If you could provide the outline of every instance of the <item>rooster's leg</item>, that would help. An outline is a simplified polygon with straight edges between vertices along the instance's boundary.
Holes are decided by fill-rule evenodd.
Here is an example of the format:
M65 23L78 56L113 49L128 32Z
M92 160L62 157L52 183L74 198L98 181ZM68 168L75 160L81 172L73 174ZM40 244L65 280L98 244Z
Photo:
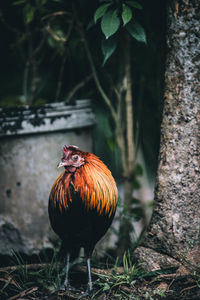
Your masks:
M74 289L70 286L69 279L69 271L70 259L70 255L68 252L66 258L65 273L65 279L63 284L61 285L60 290L72 290Z
M91 269L90 258L91 257L87 256L87 261L88 277L88 284L87 291L81 294L78 298L79 299L81 299L89 296L90 297L92 296L93 292L92 280L91 275Z
M88 257L87 260L88 275L88 293L91 294L93 289L92 283L91 272L91 268L90 257Z
M71 254L67 253L66 261L65 272L65 279L63 284L66 289L69 285L69 267L70 259L70 255Z

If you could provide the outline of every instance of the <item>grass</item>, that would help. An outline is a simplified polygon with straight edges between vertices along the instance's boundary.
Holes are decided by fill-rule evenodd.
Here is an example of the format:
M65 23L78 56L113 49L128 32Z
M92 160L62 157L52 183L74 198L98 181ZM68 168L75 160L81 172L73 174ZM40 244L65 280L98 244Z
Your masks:
M99 274L99 280L97 281L97 285L98 283L100 287L101 285L103 290L104 291L112 289L124 284L132 286L135 284L136 280L141 273L142 269L138 266L132 263L129 251L127 255L126 252L123 257L123 269L121 273L119 273L118 269L119 265L118 264L118 259L117 259L114 267L112 273L107 275L105 274Z
M112 294L115 298L124 299L135 299L133 300L141 299L137 297L139 296L133 294L137 281L149 276L152 274L146 272L142 269L141 265L134 264L129 251L126 251L123 256L123 266L119 267L117 258L114 268L110 274L98 274L99 278L95 283L97 287L99 287L97 292L94 294L94 300L98 294L105 293ZM153 294L156 295L156 292L161 297L165 297L164 293L160 291L154 291ZM147 292L144 296L147 299L153 300L150 293Z
M174 269L160 270L152 272L145 272L140 265L134 263L129 251L124 254L122 263L117 259L114 264L114 266L102 265L92 269L92 274L94 285L94 294L92 299L118 299L122 300L129 299L135 300L146 299L152 300L163 299L190 299L190 296L199 291L200 285L199 273L195 273L189 277L187 276L178 278ZM14 262L15 266L0 268L0 299L38 299L77 299L77 296L85 290L87 285L87 272L84 259L84 267L74 268L71 275L72 279L71 283L75 287L76 291L72 296L66 298L66 293L58 294L55 290L61 285L64 275L61 269L61 265L58 261L56 253L52 255L50 260L44 258L36 264L27 264L20 255L14 253ZM164 283L165 288L162 287ZM54 298L52 298L52 292Z
M57 260L56 253L54 253L50 263L26 264L23 259L19 254L13 253L14 262L16 266L14 267L2 268L0 274L1 275L0 280L0 299L6 299L11 296L22 293L32 291L33 293L37 291L41 291L43 293L47 293L51 292L57 288L61 283L62 272L60 272L60 267Z
M130 299L134 300L147 299L151 300L166 299L183 299L200 299L200 280L199 273L196 273L188 275L177 275L176 271L177 267L166 269L147 272L143 270L142 266L134 263L129 251L124 253L122 267L119 266L118 259L112 271L106 274L98 274L98 278L95 283L97 290L94 296L94 299L103 294L105 295L106 299Z

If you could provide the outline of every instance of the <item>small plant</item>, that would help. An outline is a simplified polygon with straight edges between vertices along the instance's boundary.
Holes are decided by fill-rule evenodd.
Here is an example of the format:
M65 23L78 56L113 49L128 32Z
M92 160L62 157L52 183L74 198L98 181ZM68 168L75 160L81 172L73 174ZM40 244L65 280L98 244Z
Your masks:
M172 272L172 269L159 270L148 272L144 271L141 265L134 263L129 251L124 253L121 268L119 265L119 260L117 257L114 267L112 271L106 274L97 274L99 278L96 282L96 285L99 289L95 295L93 299L99 294L104 293L109 297L116 299L130 299L135 300L144 299L148 299L152 300L166 297L164 291L154 287L156 285L150 286L146 285L147 282L153 278L157 278L161 274L168 274ZM146 286L142 291L140 288L141 285Z
M122 286L126 286L132 288L133 288L136 282L144 272L140 266L133 263L131 257L130 252L128 251L124 253L123 258L123 266L121 269L119 266L119 260L117 257L112 273L108 274L98 274L99 278L96 282L96 285L100 287L98 291L94 296L94 297L98 294L102 292L114 291L118 289ZM126 291L125 291L121 289L120 292L120 296L124 295L125 299L136 299ZM117 297L117 294L114 295Z
M200 288L200 271L199 273L200 268L200 264L199 263L198 268L197 270L194 270L193 275L196 282L198 288Z
M151 292L151 295L148 291L146 292L144 298L145 296L145 299L153 300L158 298L156 297L155 299L154 296L160 296L161 298L165 298L166 296L165 294L162 290L156 289L153 290L153 296Z
M55 252L53 255L50 262L48 263L27 264L24 260L19 254L13 253L14 261L16 265L13 267L7 267L5 272L3 271L4 278L2 282L4 283L0 288L0 299L6 299L10 296L21 294L25 295L32 291L34 295L37 291L44 292L53 292L57 287L61 285L61 278L63 274L60 274L60 268Z

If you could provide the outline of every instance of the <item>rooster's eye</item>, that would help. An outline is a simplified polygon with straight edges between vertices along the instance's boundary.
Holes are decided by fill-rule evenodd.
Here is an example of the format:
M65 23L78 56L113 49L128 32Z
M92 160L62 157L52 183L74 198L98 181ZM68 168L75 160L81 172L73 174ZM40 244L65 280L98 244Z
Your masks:
M78 159L78 155L74 155L72 158L73 161L77 161Z

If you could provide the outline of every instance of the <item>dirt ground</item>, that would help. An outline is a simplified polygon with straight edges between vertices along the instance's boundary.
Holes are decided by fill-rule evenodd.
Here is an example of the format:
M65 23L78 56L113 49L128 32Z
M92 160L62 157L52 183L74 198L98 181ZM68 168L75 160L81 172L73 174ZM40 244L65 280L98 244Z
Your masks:
M196 277L192 275L177 275L176 273L166 274L159 274L136 280L132 286L127 284L121 284L115 287L105 282L100 285L100 280L99 275L104 274L108 275L113 271L110 269L104 269L92 268L92 275L94 286L94 291L91 297L83 296L87 286L87 275L86 268L82 267L76 267L71 274L71 284L74 289L73 292L65 291L49 291L43 287L42 283L36 280L32 282L27 278L30 281L27 289L20 280L18 274L19 270L12 267L5 267L0 269L0 300L23 300L43 300L86 299L106 300L117 299L134 299L132 300L147 299L153 300L160 299L195 300L200 299L200 288ZM43 264L35 266L29 270L30 274L36 271L41 272ZM123 268L118 268L117 272L121 272ZM108 287L106 288L102 288L103 284Z

